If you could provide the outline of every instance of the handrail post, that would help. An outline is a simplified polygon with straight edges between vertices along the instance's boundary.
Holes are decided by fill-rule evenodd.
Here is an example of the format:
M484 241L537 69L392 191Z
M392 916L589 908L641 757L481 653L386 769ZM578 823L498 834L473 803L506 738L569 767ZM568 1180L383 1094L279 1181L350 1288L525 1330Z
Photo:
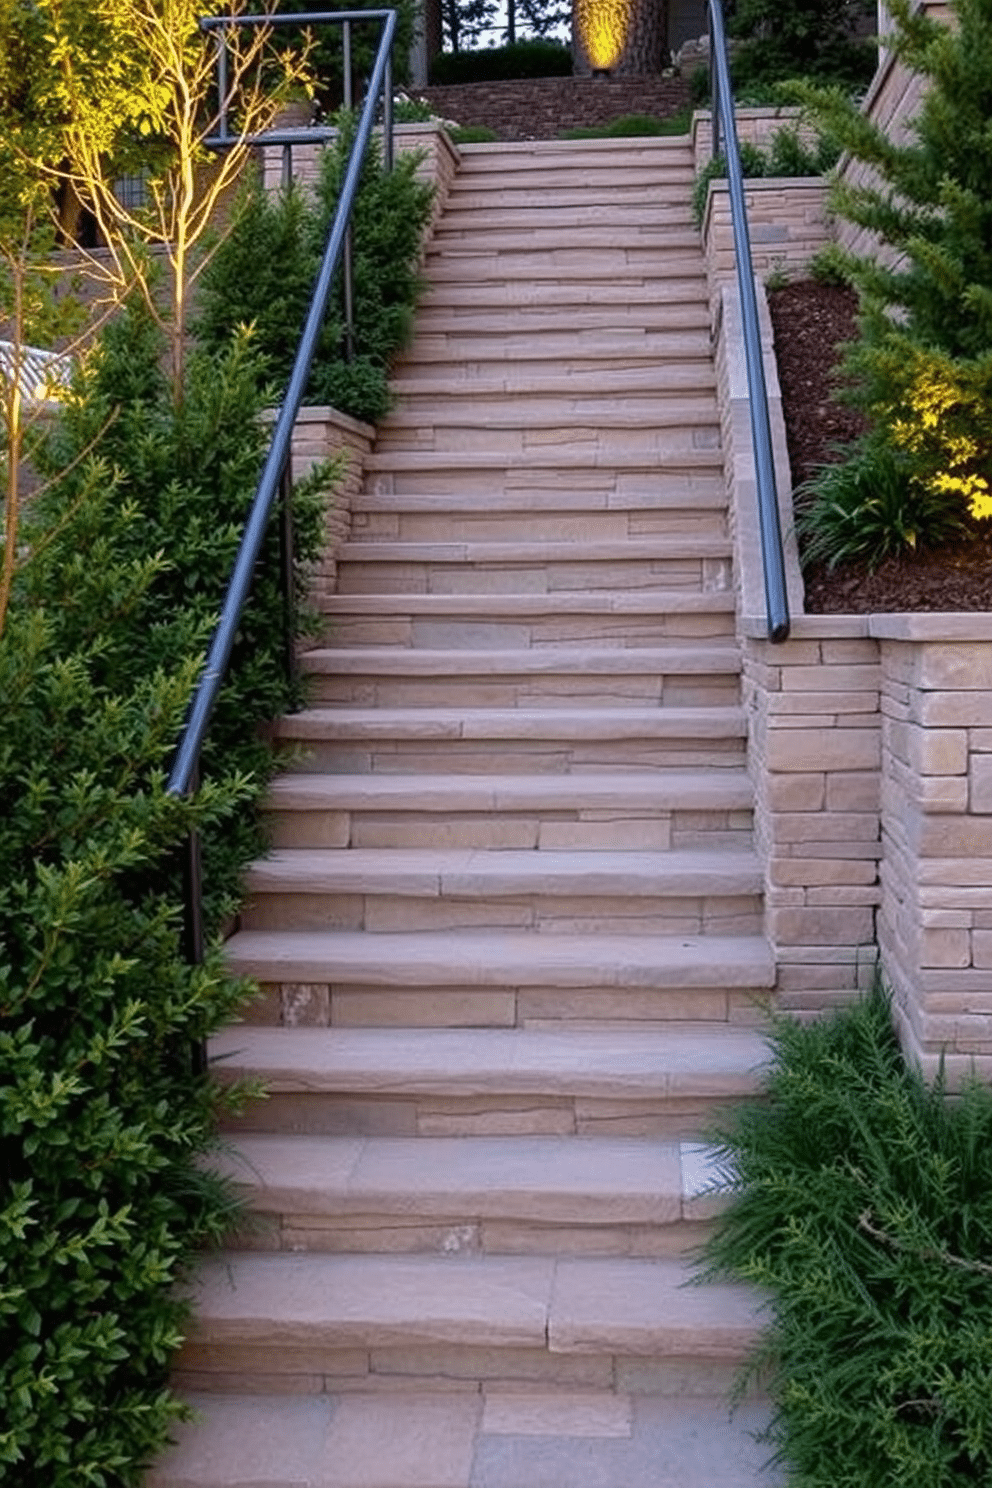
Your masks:
M343 73L343 105L346 110L350 111L353 105L352 58L351 35L351 22L347 20L342 23Z
M222 28L218 32L218 74L219 112L218 127L220 137L225 140L229 137L228 133L227 112L228 106L227 91L228 87L227 58L227 37L226 30Z
M199 830L194 826L189 828L181 853L180 869L182 884L183 910L183 952L186 963L194 967L202 965L205 959L205 939L203 909L203 885L201 840ZM197 1077L205 1072L207 1063L205 1046L201 1040L194 1040L191 1045L190 1060L192 1074ZM199 787L199 760L194 765L186 795L194 796Z

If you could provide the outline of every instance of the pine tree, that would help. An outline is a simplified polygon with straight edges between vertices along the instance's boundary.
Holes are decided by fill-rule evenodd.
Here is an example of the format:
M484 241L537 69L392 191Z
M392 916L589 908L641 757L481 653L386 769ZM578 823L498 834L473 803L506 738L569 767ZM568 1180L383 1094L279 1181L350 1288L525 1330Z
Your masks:
M833 205L839 215L874 234L879 246L866 255L838 254L842 268L857 288L860 301L860 336L847 355L847 368L880 439L906 457L916 479L928 490L966 499L974 516L992 515L992 61L992 0L951 0L952 24L943 25L914 10L910 0L889 0L895 29L887 42L910 71L924 81L923 103L904 143L892 140L835 89L795 88L822 127L866 170L835 183Z
M772 83L782 79L805 77L835 81L845 85L866 83L874 72L876 56L874 47L854 38L855 26L865 7L861 0L738 0L728 28L737 42L733 66L735 83L739 88Z

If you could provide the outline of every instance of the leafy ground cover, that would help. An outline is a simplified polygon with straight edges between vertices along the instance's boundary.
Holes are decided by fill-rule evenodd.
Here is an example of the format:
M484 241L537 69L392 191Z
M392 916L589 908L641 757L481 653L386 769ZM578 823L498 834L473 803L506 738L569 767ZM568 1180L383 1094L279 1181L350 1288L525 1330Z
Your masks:
M837 396L843 391L836 348L855 337L857 300L851 290L808 278L768 291L794 489L812 476L819 467L836 457L834 446L853 442L864 429L863 415ZM954 541L936 549L921 549L886 559L872 569L863 563L815 564L805 572L806 608L810 613L865 613L909 610L932 611L992 611L992 521L971 521Z
M768 1332L755 1367L770 1383L774 1413L767 1439L794 1488L947 1488L992 1481L992 1091L976 1081L953 1100L905 1066L891 1023L888 1000L879 990L821 1023L799 1024L783 1015L771 1024L774 1062L763 1101L740 1107L717 1134L724 1163L735 1175L736 1201L719 1222L706 1250L711 1273L746 1281L769 1291Z

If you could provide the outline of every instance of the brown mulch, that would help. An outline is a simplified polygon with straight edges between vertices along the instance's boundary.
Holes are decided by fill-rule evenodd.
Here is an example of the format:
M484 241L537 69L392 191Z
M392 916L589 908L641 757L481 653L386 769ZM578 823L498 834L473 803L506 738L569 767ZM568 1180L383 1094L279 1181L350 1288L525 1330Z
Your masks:
M852 292L809 280L768 291L773 325L793 483L797 486L833 456L831 445L851 441L862 431L858 413L837 400L836 347L855 334L855 300ZM873 572L854 564L812 567L804 574L807 613L866 613L900 611L992 611L992 522L975 523L953 546L882 562Z

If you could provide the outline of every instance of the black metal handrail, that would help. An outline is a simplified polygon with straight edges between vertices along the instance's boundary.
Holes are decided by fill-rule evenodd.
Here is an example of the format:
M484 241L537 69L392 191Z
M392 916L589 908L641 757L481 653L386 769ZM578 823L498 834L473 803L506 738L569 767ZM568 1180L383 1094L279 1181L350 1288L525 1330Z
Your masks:
M787 640L790 626L781 525L779 519L766 382L764 372L749 231L721 0L709 0L710 24L710 64L712 88L712 151L714 158L720 154L721 130L724 138L736 264L742 316L750 414L756 472L758 509L769 640L776 643Z
M274 427L268 454L257 486L218 621L192 700L166 787L168 793L181 797L196 791L200 755L208 726L229 662L273 507L283 492L283 546L287 612L287 655L292 653L292 520L289 505L291 438L309 378L334 279L342 257L361 172L382 95L385 141L383 156L387 167L391 164L392 96L390 56L397 23L394 9L300 15L209 17L202 22L203 28L220 30L218 54L221 132L209 142L218 149L241 143L271 142L271 136L231 136L226 129L226 71L224 33L230 26L313 25L324 23L381 20L382 33L332 225L286 391ZM198 838L192 833L186 863L187 952L191 960L202 961L203 939ZM332 131L301 130L280 131L279 142L327 137Z

